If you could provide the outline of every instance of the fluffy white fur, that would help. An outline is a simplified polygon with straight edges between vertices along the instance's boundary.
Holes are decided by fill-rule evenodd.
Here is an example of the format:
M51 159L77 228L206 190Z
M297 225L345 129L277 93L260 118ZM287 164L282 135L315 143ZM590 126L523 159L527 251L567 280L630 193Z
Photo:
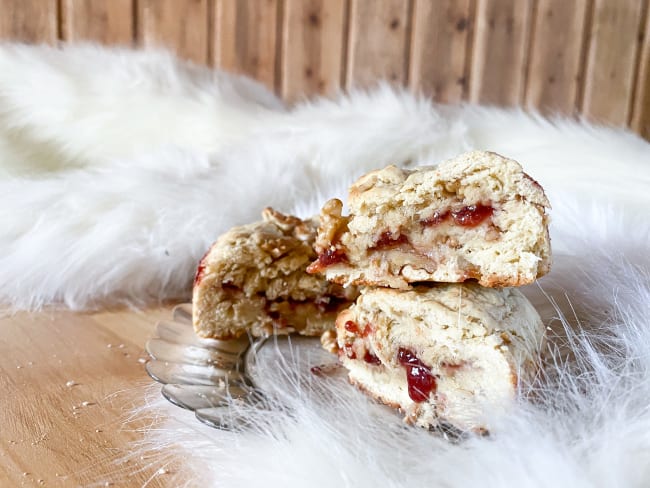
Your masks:
M649 173L636 172L632 191L625 185L605 187L612 167L624 172L648 157L648 144L630 133L564 121L552 122L522 112L476 107L435 107L425 100L382 87L370 93L356 93L333 100L319 99L286 111L273 95L250 80L183 64L163 52L110 51L89 46L60 49L0 44L0 222L0 301L13 309L36 309L44 305L61 304L78 310L116 303L142 304L160 299L186 297L196 263L209 244L227 227L256 219L266 204L303 214L314 213L325 197L343 194L346 184L362 172L392 163L405 164L436 161L470 148L489 148L520 160L542 183L614 193L633 199L641 192L648 198Z
M225 433L203 427L188 413L159 400L144 410L167 419L146 437L161 466L180 455L192 473L191 486L297 486L647 486L650 481L650 328L647 317L650 305L649 224L643 211L650 207L650 144L625 131L560 120L551 121L519 111L480 107L441 107L385 87L332 100L317 100L286 110L271 94L250 81L180 64L165 54L108 51L90 47L57 49L6 45L0 47L0 279L0 301L14 309L59 304L82 309L117 303L139 304L170 297L187 297L195 263L216 236L229 226L254 220L266 204L304 215L315 213L325 197L344 196L345 188L359 173L391 163L412 165L436 161L471 148L490 149L520 160L528 172L544 185L554 206L552 236L557 259L553 272L536 287L527 290L551 327L562 333L552 338L546 377L530 388L537 394L503 422L496 435L455 444L416 429L404 429L398 417L369 401L339 378L323 381L313 390L304 388L296 378L264 415L246 410L259 428L254 433ZM290 416L280 405L291 406Z

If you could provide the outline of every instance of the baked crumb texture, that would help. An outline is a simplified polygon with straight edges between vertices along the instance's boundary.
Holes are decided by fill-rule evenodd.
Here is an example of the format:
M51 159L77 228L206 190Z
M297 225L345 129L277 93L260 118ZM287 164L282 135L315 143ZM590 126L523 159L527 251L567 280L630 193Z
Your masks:
M307 270L311 273L323 273L328 280L344 285L369 285L405 289L415 282L436 282L457 283L472 279L487 287L519 286L531 283L549 271L551 262L547 210L550 206L541 185L524 173L519 163L490 152L474 151L444 162L437 166L406 170L392 166L366 174L351 186L349 193L350 216L342 216L342 201L335 199L328 201L322 209L315 248L319 256Z
M323 277L306 274L306 267L317 257L312 247L316 236L317 219L303 220L266 208L263 213L263 221L234 228L221 236L201 260L196 273L193 291L193 324L197 335L207 338L230 339L249 334L256 337L297 332L303 335L319 335L332 328L338 312L350 305L357 295L356 288L346 289L335 283L328 283Z
M402 410L407 422L428 428L450 425L462 430L485 432L490 428L486 420L491 413L507 411L515 398L520 382L531 378L535 373L544 334L544 327L538 314L528 300L515 288L483 288L474 283L418 286L408 291L383 288L365 289L355 304L338 316L336 323L337 348L340 359L349 372L350 381L381 402Z

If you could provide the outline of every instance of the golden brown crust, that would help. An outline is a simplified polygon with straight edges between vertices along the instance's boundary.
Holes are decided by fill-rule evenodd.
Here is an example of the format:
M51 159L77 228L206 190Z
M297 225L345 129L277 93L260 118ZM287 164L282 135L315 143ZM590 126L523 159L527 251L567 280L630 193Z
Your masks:
M348 377L348 381L364 394L378 402L386 405L397 410L402 410L401 406L398 402L393 402L377 394L371 389L367 387L352 377ZM410 424L414 424L414 421L409 422L407 418L412 418L412 415L405 418L405 421Z

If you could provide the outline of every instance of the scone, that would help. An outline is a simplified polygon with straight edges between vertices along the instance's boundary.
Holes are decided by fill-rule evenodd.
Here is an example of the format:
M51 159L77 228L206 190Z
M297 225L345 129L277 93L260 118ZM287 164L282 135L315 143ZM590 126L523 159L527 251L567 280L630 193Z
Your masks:
M518 286L531 283L550 270L550 243L546 210L550 205L540 185L523 171L519 163L494 153L475 151L444 162L437 166L406 170L392 166L366 174L351 186L349 193L350 216L342 216L342 202L336 199L328 201L322 209L316 248L319 257L307 270L311 273L324 273L327 279L342 284L370 285L404 289L411 283L429 281L455 283L473 279L488 287Z
M349 371L350 381L375 398L404 412L406 421L423 427L432 428L450 424L461 430L486 431L490 428L487 420L492 413L505 411L514 399L521 380L530 378L536 372L545 329L539 316L528 300L515 288L485 288L473 283L419 286L407 291L383 288L365 289L352 307L340 313L336 322L336 338L340 360Z
M329 283L321 277L307 274L306 267L317 256L312 248L317 226L316 219L304 220L266 208L263 213L263 221L234 228L221 236L201 260L196 273L193 291L193 322L196 333L201 337L221 339L229 339L248 334L255 337L296 332L305 335L319 335L328 329L332 329L338 312L351 304L357 294L355 289L343 289L340 285Z

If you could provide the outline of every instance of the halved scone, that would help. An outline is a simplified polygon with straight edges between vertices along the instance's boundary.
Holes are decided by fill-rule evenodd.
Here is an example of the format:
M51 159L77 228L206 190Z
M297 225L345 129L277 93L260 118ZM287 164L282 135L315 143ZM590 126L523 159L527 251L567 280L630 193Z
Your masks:
M512 288L486 288L471 283L418 286L408 291L383 288L364 289L354 305L340 313L336 322L336 338L340 360L349 371L349 380L374 398L405 412L405 421L429 428L450 424L462 430L484 431L490 429L489 418L494 412L501 413L511 405L516 396L520 382L531 378L537 370L545 329L537 312L521 292Z
M518 163L494 153L475 151L444 162L437 166L406 170L392 166L366 174L351 186L349 193L350 216L342 216L342 201L334 199L327 202L321 212L319 232L315 247L319 257L307 270L311 273L323 273L327 279L345 285L370 285L406 289L410 283L428 281L454 283L475 279L485 287L519 286L531 283L549 271L551 260L547 210L549 203L541 186L524 172Z
M333 327L338 312L351 304L357 294L356 288L344 289L339 285L327 282L323 277L306 274L306 267L317 256L312 248L316 234L317 219L303 220L266 208L263 213L263 221L234 228L222 235L200 261L195 278L193 292L193 321L195 332L202 337L220 339L232 339L247 334L256 337L278 334L296 333L316 336Z

